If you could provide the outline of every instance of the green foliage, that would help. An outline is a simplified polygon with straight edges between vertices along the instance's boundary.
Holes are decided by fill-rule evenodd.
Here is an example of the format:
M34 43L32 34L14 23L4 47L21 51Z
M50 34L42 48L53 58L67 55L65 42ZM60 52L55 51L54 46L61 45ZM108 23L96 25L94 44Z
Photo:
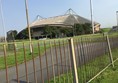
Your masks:
M92 60L88 63L79 67L78 67L77 71L78 69L79 83L85 83L89 80L99 72L106 66L108 65L110 61L109 60L108 54L104 54L106 55L100 56L98 57L93 60ZM114 68L109 68L109 69L105 71L108 71L103 74L99 76L94 80L91 82L89 83L117 83L118 81L118 73L117 75L118 71L118 63L117 61L116 68L112 69ZM56 76L55 81L55 83L65 83L63 82L68 83L72 83L73 79L72 71L67 72L69 73L61 74L60 76ZM113 57L117 57L118 51L117 49L113 50L112 49ZM54 83L54 79L51 79L50 82L53 83Z
M17 45L16 43L17 47L16 50L17 48L16 55L17 59L17 63L20 64L24 63L24 49L22 47L22 43L18 43ZM11 50L7 48L7 54L6 58L7 62L7 66L10 67L15 66L15 55L14 50ZM33 56L34 58L39 56L42 56L44 54L45 50L44 48L45 48L42 44L42 46L40 46L40 55L39 54L39 50L37 46L39 44L35 43L32 45L34 46L33 49L34 53L33 51ZM30 55L30 49L28 47L29 45L29 43L25 43L25 45L27 48L25 48L26 61L27 60L28 61L32 59L32 55ZM0 57L0 69L5 69L5 64L3 55L0 55L3 57ZM47 49L51 48L49 46L49 45L46 44L46 48Z
M92 32L91 25L92 24L86 23L84 24L78 24L74 25L74 28L64 27L53 26L49 26L47 25L42 28L43 30L42 31L43 33L38 36L42 35L45 35L50 38L54 38L67 37L72 37L73 35L77 35L90 34ZM16 39L27 39L28 37L28 32L27 28L23 30L17 35ZM31 28L31 36L33 32L32 33L33 28L32 30ZM39 30L40 32L40 29Z
M110 28L101 28L101 30L103 33L108 32L112 29Z
M15 30L11 30L7 32L7 41L14 41L15 38L17 34L17 31Z
M90 83L118 83L118 61L116 61L115 64L115 68L111 67L113 66L109 67L106 71L105 69L105 72L104 72ZM118 57L117 58L118 53L118 49L112 51L113 55L113 59L116 60Z
M75 30L75 34L78 35L88 34L92 33L92 29L91 24L87 23L83 24L75 24L74 26Z
M28 29L27 28L23 30L16 35L15 39L28 39Z
M72 28L65 28L59 27L49 26L45 26L43 33L43 35L46 35L51 38L54 38L68 36L66 37L72 36L73 32Z
M61 37L59 36L64 37L66 37L64 36L69 37L73 36L73 34L76 35L88 34L92 33L92 31L91 24L87 23L84 24L78 24L74 25L74 28L58 27L49 26L45 26L43 34L49 36L50 38Z
M15 30L14 31L13 29L12 34L14 37L15 38L18 32Z
M73 36L73 29L71 28L63 28L65 29L61 28L60 31L60 32L65 34L65 36L69 37Z
M58 27L46 26L45 27L43 31L43 34L49 36L51 38L55 37L59 35L60 31Z

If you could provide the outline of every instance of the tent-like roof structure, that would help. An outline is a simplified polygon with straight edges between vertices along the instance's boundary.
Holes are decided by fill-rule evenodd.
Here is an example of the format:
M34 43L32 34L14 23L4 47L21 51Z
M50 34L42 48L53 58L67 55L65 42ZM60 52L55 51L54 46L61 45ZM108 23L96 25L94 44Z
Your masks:
M67 11L65 15L56 16L48 18L45 18L39 19L30 24L31 29L32 28L39 27L47 25L50 26L48 25L53 26L63 26L64 28L64 26L68 27L66 26L70 27L71 25L71 27L75 24L80 24L91 23L91 21L85 18L78 15L71 9L67 10ZM99 24L100 23L94 22L95 24Z
M72 26L77 23L82 24L87 23L91 23L91 21L85 18L78 15L70 14L67 14L63 15L53 17L47 18L46 18L34 21L35 22L31 23L30 27L34 28L32 27L38 27L47 25L51 25L55 26L53 25L58 26Z
M80 24L91 23L91 21L85 18L78 15L71 9L67 10L66 14L52 17L46 18L42 18L41 16L37 16L42 19L38 19L33 22L30 24L30 27L33 31L33 28L35 33L35 30L39 30L37 28L41 29L46 26L54 26L59 27L57 26L62 27L69 28L73 28L74 24ZM96 22L94 22L94 25L98 25L99 27L100 24ZM18 35L22 33L26 28L20 32L19 33ZM38 31L37 33L39 34Z

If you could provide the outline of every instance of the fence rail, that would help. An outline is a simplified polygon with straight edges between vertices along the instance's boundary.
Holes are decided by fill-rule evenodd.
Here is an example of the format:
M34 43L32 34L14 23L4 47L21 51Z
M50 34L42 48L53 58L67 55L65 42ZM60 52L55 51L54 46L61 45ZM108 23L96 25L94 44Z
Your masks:
M112 36L108 37L103 35L104 36L96 37L85 37L69 39L54 40L48 41L44 41L30 42L23 42L19 43L15 42L6 44L0 44L0 82L3 83L85 83L90 82L105 69L106 69L106 67L114 64L114 62L118 57L117 55L111 55L112 51L117 50L118 52L118 36ZM30 44L32 48L32 54L30 51Z

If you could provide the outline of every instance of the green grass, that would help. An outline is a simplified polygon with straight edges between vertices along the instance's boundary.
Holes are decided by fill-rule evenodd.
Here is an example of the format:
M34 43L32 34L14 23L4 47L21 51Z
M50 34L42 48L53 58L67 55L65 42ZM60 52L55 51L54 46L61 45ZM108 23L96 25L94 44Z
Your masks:
M28 61L32 59L32 55L33 54L34 59L35 58L39 56L45 55L44 54L46 49L47 52L50 48L50 42L49 41L45 41L45 47L44 45L44 41L39 42L40 47L39 48L41 49L38 49L38 42L34 41L33 43L32 41L33 51L34 52L32 54L31 53L30 55L29 42L25 42L24 45L25 43L25 50L26 60ZM6 52L7 50L6 58L8 67L16 66L15 65L15 56L14 52L15 54L14 48L14 44L12 43L8 44L7 47ZM24 54L23 43L17 42L16 45L16 52L17 62L18 64L22 64L24 61ZM4 54L0 56L0 69L5 69L5 67ZM55 41L55 45L54 46L54 40L51 44L53 48L54 47L56 44L57 48L59 45L59 41L57 41L59 40ZM3 52L3 46L1 43L0 48L0 52ZM60 41L60 45L63 45L63 43L61 39ZM65 46L67 42L65 41L64 40L65 44ZM10 45L10 49L9 47ZM39 54L40 51L40 55Z
M113 64L115 64L115 68L111 67L110 67L101 74L95 79L90 83L118 83L118 61L117 61ZM114 53L113 51L113 55L114 61L117 57L118 59L118 48Z
M111 68L109 68L99 76L94 80L90 83L118 83L118 60L115 64L115 68L109 67Z
M27 61L28 61L32 59L32 55L28 54L30 53L29 46L29 41L25 41L21 42L16 42L17 46L17 51L16 55L17 53L17 58L18 64L20 64L24 62L24 58L23 45L22 47L23 42L24 42L26 47L26 55ZM14 66L15 64L15 58L13 49L11 50L7 49L7 59L8 67ZM40 54L38 54L37 42L40 42L40 44L43 44L45 40L39 40L41 41L36 40L33 40L34 52L34 57L36 57ZM102 37L102 34L95 34L93 35L91 34L89 35L76 36L73 38L77 39L78 37L78 39L82 37L83 38L87 37L88 39L89 37L95 39L93 38L98 38ZM4 61L4 57L2 56L0 56L0 69L4 69L5 67ZM55 40L56 42L60 40L60 41L69 39L67 38L58 38L60 39L50 39L46 40L46 44L48 42L49 44L49 41L54 41ZM44 51L44 46L42 46L40 47L41 55L43 55ZM3 51L3 44L0 44L0 51ZM46 49L49 49L50 48L49 45L46 45ZM87 41L88 40L84 41L87 42ZM10 44L12 44L11 42Z
M8 44L7 47L8 47L7 50L7 58L6 56L8 67L14 66L15 64L15 63L14 48L13 50L14 47L12 42ZM16 51L17 50L16 54L17 56L17 60L18 64L20 64L24 62L24 55L23 46L23 42L16 42L16 49L17 47ZM32 42L33 42L34 56L35 57L36 57L40 54L38 54L39 50L38 52L38 48L37 44L38 46L37 42L40 42L41 45L40 49L41 55L43 55L45 51L44 48L43 44L44 44L44 40L40 40L40 41L33 40ZM46 43L46 49L49 49L50 48L49 43L49 42L53 42L52 46L54 46L54 40L55 40L56 43L58 43L59 40L60 42L64 40L67 40L69 38L60 38L62 39L53 39L47 40L45 41ZM30 55L29 42L28 41L24 41L26 49L26 55L27 61L31 60L32 59L32 55ZM5 64L3 55L1 55L0 58L0 69L5 69ZM3 52L3 44L0 44L0 52ZM9 48L10 45L10 48L13 48L11 49L9 49ZM85 37L84 35L83 37ZM75 38L77 38L76 36ZM55 45L57 46L59 45Z
M110 28L101 28L101 29L104 33L107 32L108 32L112 29Z
M78 76L79 76L79 83L84 83L91 79L94 76L104 68L110 63L110 60L108 56L108 54L98 57L97 58L89 62L89 63L86 64L86 65L81 66L77 69L78 70ZM118 62L117 65L115 65L117 67L112 70L112 67L109 68L108 70L108 72L111 71L111 70L114 71L115 70L116 72L113 72L109 74L111 74L114 73L115 74L115 76L112 76L112 75L110 76L108 73L107 74L105 73L105 76L102 75L102 76L98 76L96 80L92 81L91 83L117 83L118 82L118 78L117 77L118 77L118 74L115 73L118 73ZM55 78L55 82L54 82L54 78L50 80L50 83L72 83L73 80L72 71L70 71L68 73L65 74L62 74L59 77L58 76ZM116 49L112 51L113 53L114 60L117 57L118 58L117 54L118 54L118 50ZM110 82L107 81L101 82L106 77L107 80L107 77L109 77L108 80L111 80ZM112 82L112 79L115 77L115 79L114 82ZM115 76L117 76L116 78ZM107 75L109 75L107 76Z
M30 50L28 46L30 45L26 43L25 46L25 50L26 60L28 61L32 59L32 54L33 54L34 59L35 57L39 56L39 53L38 46L35 46L39 44L34 43L33 46L34 46L33 49L33 53L31 54L30 55ZM13 47L11 48L13 49L8 49L7 47L7 53L6 58L8 67L14 66L15 64L15 56ZM18 46L15 48L19 48L16 50L16 55L18 64L20 64L24 62L24 51L22 46L24 45L21 43L20 43L16 45ZM0 59L0 69L5 69L5 65L4 56L1 56ZM40 46L40 56L43 55L43 54L45 51L43 44L42 46ZM46 45L46 49L49 49L50 48L49 45ZM13 46L13 44L11 45Z
M83 66L82 66L78 68L79 82L82 83L89 80L92 77L98 72L102 69L109 63L109 59L107 55L104 55L105 56L99 57L94 60L90 61L89 63ZM67 74L63 74L60 77L57 76L55 79L56 80L56 83L63 83L65 81L65 83L72 83L72 79L74 78L72 77L72 71L68 71L68 73ZM17 60L19 65L20 64L24 62L24 53L23 53L22 43L21 42L17 42L17 46L18 48L16 53L17 53ZM7 59L7 63L9 68L10 67L15 65L15 56L14 56L14 52L13 49L12 50L7 49L7 57L6 58ZM37 47L37 42L40 42L40 45L41 43L44 43L44 40L41 41L33 40L33 46L34 46L34 49L33 49L34 50L34 57L36 57L39 56L38 51L39 51ZM102 34L95 34L95 35L82 35L82 36L76 36L74 37L75 39L78 38L78 39L82 37L82 38L89 38L89 37L94 39L94 38L99 38L102 37ZM30 51L28 46L29 46L29 42L28 41L24 41L25 44L26 46L26 58L27 58L27 61L31 60L32 59L32 55L29 54L30 53ZM104 81L104 78L107 78L107 75L106 74L104 75L104 74L102 76L98 77L98 79L95 80L94 82L91 83L107 83L107 82L102 82L101 79ZM5 62L4 62L4 57L2 56L0 57L0 69L5 69ZM59 40L67 40L68 38L62 38L62 39L49 39L49 40L46 40L47 43L48 41L54 41L55 40L55 41L59 41ZM112 70L112 68L111 69L109 67L108 72L111 72L111 74L115 72L118 72L118 68L115 68L114 70ZM40 47L41 55L43 55L45 50L44 50L44 46L42 46ZM116 50L113 51L113 54L114 56L113 57L115 59L118 57L117 55L118 53L116 53ZM118 33L111 34L111 38L113 35L114 37L118 36ZM49 44L46 43L46 49L49 49L50 48ZM3 47L2 44L0 44L0 50L3 51ZM52 79L50 80L50 83L54 83L54 79ZM92 71L96 71L93 74ZM111 72L111 70L114 71L114 72ZM96 42L100 42L101 40ZM85 42L88 42L88 41L85 41ZM117 63L116 65L118 65ZM112 76L111 78L113 78ZM101 82L99 82L100 80ZM117 76L117 75L114 75ZM107 73L109 75L109 74ZM68 79L68 78L70 78ZM111 80L109 79L109 80ZM59 82L59 81L61 81ZM110 78L110 77L109 77ZM115 83L115 82L114 82Z
M57 41L62 40L66 40L70 38L98 38L103 36L103 34L102 33L99 33L95 34L90 34L80 35L72 37L58 38L50 39L42 40L38 40L32 39L32 42L35 42L33 43L38 42L51 41L55 41L53 40ZM29 43L29 40L27 39L25 40L15 40L15 42L20 43L24 42L25 43ZM112 37L115 36L113 37L118 36L118 33L116 32L112 33L109 35ZM103 28L102 27L103 31L107 32L112 28ZM4 42L2 43L0 43L0 45L5 44ZM13 43L12 41L11 43ZM8 43L9 43L9 42L8 41Z

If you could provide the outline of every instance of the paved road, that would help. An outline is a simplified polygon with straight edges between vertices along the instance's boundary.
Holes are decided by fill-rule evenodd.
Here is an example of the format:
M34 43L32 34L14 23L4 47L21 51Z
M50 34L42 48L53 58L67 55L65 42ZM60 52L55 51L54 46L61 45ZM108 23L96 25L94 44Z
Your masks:
M45 81L46 83L47 80L53 78L54 76L58 76L58 74L60 74L67 73L70 69L71 65L70 58L70 53L68 48L70 47L66 46L65 47L64 49L63 46L59 48L61 48L61 53L62 57L60 55L60 51L58 46L57 48L57 52L58 64L56 58L55 48L52 48L52 55L51 54L49 49L46 53L47 54L45 57L45 53L41 58L42 63L42 67L43 81ZM92 43L87 45L85 44L82 45L84 46L76 45L76 46L75 50L77 63L78 66L82 64L84 64L84 63L81 57L84 56L84 57L87 63L90 59L86 58L89 56L94 56L93 58L100 55L104 54L104 50L106 45L106 43L103 44L99 43ZM33 65L32 60L28 62L27 61L28 75L28 79L30 83L35 83L34 78ZM23 63L18 66L19 76L20 83L26 83L26 80L25 75L26 77L25 70L25 64ZM39 58L37 58L39 57L35 58L36 73L37 81L38 83L42 83L41 76L41 71ZM12 67L8 69L9 78L9 82L12 83L17 83L15 69L15 67ZM0 73L0 83L6 83L5 74L5 70L1 70ZM48 63L48 68L49 78L48 77L46 65L46 57L47 55ZM83 49L87 52L80 52L82 48ZM53 56L53 64L51 60L52 58L52 56ZM79 60L81 59L81 64L79 64ZM94 48L92 48L90 47L94 46ZM90 48L92 49L90 51L89 47ZM93 53L90 52L94 51L93 52ZM60 59L62 58L62 60ZM54 72L53 70L54 68ZM77 47L78 46L78 49Z

